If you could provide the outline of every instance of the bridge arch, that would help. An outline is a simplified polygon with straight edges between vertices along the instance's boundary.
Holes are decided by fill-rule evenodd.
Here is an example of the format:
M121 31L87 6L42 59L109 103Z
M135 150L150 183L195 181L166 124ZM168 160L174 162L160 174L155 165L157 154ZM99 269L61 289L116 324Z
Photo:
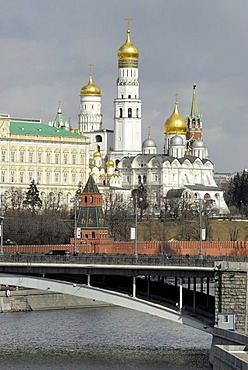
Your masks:
M37 277L23 275L5 274L0 274L0 284L14 286L23 287L40 290L72 295L93 300L101 301L113 305L120 306L156 316L182 324L190 326L200 330L206 331L212 333L213 328L207 325L202 321L191 317L176 310L158 304L120 293L86 285L77 284L69 282Z

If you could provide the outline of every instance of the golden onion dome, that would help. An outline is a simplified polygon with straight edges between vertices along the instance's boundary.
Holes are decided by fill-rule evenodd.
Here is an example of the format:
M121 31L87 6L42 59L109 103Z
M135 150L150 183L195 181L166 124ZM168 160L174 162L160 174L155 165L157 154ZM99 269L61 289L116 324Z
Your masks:
M113 159L112 161L111 159L106 162L106 167L114 167L114 164Z
M92 65L90 65L90 71L89 80L88 84L82 87L80 91L80 95L87 96L99 96L101 95L101 91L100 87L99 87L93 83L92 77L92 73L91 69Z
M139 50L135 45L131 43L130 36L130 31L128 28L127 33L127 37L126 41L119 49L117 54L119 60L137 60L139 56Z
M178 110L178 105L177 101L176 101L173 113L172 114L166 121L164 125L164 132L168 134L186 134L187 129L187 125L186 122L180 114Z
M97 158L101 157L101 153L98 151L96 151L93 155L94 158Z

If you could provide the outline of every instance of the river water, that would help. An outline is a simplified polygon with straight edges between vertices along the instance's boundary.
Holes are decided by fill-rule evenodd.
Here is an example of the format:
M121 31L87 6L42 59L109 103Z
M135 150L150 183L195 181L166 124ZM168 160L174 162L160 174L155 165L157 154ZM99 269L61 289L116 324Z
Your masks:
M83 309L0 314L0 370L39 370L43 369L64 370L102 370L124 370L128 369L139 370L158 370L162 369L175 370L209 369L208 360L211 343L212 335L179 324L149 315L117 307Z

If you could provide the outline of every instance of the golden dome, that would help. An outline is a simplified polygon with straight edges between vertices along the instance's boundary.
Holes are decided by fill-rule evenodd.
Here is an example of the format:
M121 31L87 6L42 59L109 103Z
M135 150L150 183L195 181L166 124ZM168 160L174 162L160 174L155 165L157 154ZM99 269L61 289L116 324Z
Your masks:
M96 151L93 155L94 158L97 158L101 157L101 153L98 151Z
M93 83L92 77L92 73L91 69L92 65L90 65L90 71L89 80L88 84L82 87L80 91L80 95L89 96L99 96L101 95L101 91L100 87L99 87Z
M130 31L128 28L127 33L127 38L125 43L119 48L118 53L118 59L121 60L137 60L139 56L139 50L135 45L131 43L130 36Z
M164 125L164 132L168 134L186 134L187 129L187 125L185 120L183 118L179 113L178 109L178 105L177 101L176 101L173 113L172 114L166 121Z
M114 167L114 164L113 159L112 161L111 159L106 162L106 167Z

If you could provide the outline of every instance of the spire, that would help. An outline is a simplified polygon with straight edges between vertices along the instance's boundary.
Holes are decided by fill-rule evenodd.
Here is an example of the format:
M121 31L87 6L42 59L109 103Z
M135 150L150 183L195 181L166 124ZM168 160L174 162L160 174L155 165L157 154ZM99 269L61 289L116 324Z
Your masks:
M131 31L130 28L130 21L133 19L128 16L125 20L127 21L127 38L126 43L131 43L130 36Z
M192 100L191 113L191 117L197 119L199 117L198 108L196 100L196 85L194 82L193 87L193 96Z
M62 115L61 102L60 100L59 103L58 108L55 120L55 127L56 127L60 128L64 126Z
M92 84L93 83L92 76L92 66L93 66L90 62L89 66L90 70L89 71L89 84Z
M150 133L150 125L148 128L148 139L150 139L151 138Z
M174 114L179 114L178 109L178 94L176 93L175 97L176 97L174 109L174 113L173 111Z
M187 126L187 131L186 138L192 147L193 140L202 140L202 116L199 114L196 99L196 85L194 82L193 87L193 95L191 109L190 114L186 116Z

